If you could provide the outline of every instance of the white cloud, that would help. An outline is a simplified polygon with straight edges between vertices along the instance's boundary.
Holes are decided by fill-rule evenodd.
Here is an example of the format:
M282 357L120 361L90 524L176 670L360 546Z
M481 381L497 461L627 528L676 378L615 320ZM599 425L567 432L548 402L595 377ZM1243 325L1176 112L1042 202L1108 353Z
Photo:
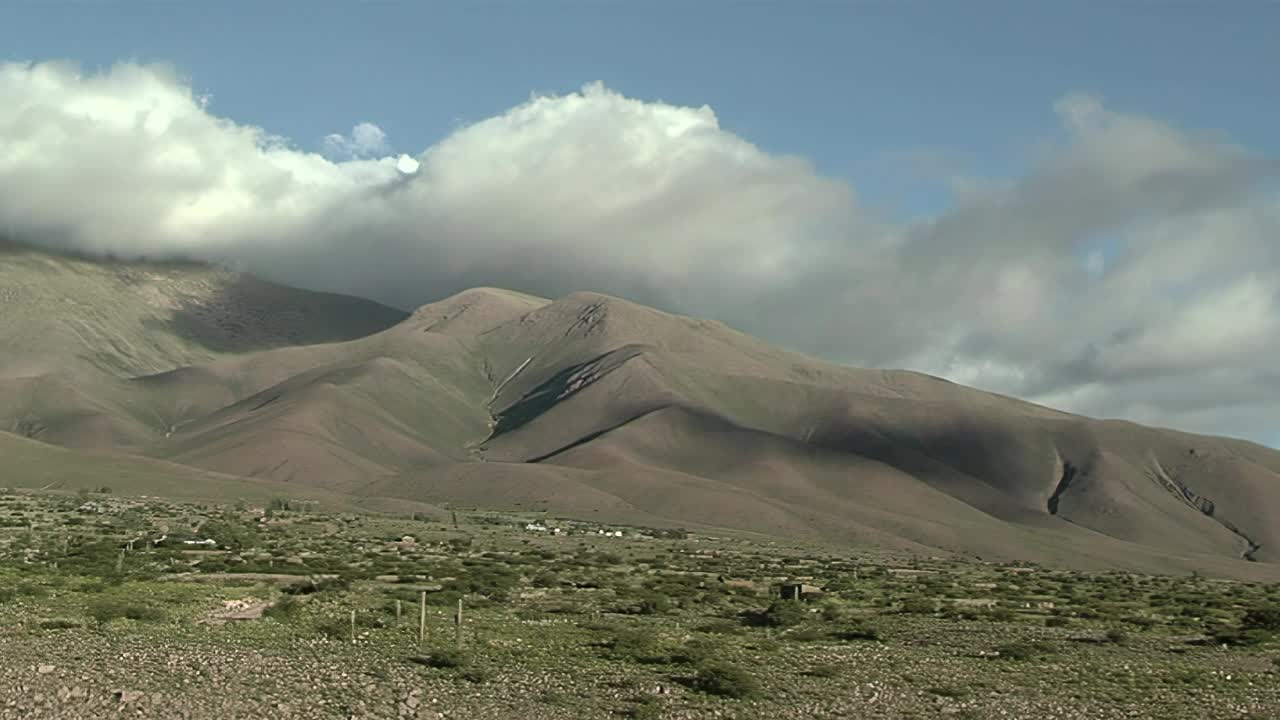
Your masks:
M416 173L421 164L415 159L407 155L401 154L396 162L396 167L402 174L411 174Z
M390 149L386 133L374 123L362 122L353 127L350 135L330 134L323 139L326 155L336 159L346 159L355 158L366 159L385 155Z
M565 96L537 96L501 115L469 125L415 156L390 157L384 132L368 123L334 139L330 158L295 150L261 130L213 116L201 99L166 69L126 65L88 76L64 64L0 65L0 217L41 243L121 254L179 252L238 264L273 279L411 306L472 285L499 285L551 295L592 288L694 314L713 316L776 342L857 364L910 367L1085 412L1269 439L1280 427L1280 379L1272 369L1280 341L1280 200L1267 184L1277 166L1219 137L1183 131L1149 117L1114 112L1089 95L1067 96L1055 106L1068 139L1046 149L1022 177L952 180L966 190L951 209L927 221L895 227L857 204L848 183L819 176L804 159L770 154L721 128L713 110L635 100L594 84Z

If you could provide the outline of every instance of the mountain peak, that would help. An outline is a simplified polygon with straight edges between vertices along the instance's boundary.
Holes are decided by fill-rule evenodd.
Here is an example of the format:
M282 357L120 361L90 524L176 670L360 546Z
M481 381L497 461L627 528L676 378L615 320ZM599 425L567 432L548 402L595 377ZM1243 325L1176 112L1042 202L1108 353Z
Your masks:
M490 287L478 287L465 290L441 300L421 306L414 312L410 321L413 328L423 331L458 336L469 336L482 334L550 303L547 299L514 291Z

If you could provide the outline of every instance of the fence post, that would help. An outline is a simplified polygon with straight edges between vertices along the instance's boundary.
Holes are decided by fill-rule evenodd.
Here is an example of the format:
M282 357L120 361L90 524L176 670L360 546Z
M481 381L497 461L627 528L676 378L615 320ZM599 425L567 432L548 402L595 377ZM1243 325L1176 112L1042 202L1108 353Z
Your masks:
M422 590L420 597L419 637L419 642L420 646L425 644L427 631L426 630L426 619L427 615L426 602L426 592Z
M464 646L463 638L463 600L460 596L457 603L456 626L456 643L459 650Z

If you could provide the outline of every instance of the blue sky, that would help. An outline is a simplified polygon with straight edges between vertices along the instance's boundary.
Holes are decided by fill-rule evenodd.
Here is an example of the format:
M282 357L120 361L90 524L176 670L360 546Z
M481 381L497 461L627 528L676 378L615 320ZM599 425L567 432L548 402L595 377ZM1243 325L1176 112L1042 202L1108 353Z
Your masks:
M0 164L0 212L8 226L29 227L88 249L151 254L177 252L235 264L280 282L356 294L408 308L474 285L494 285L547 295L592 288L684 313L717 319L783 346L852 365L910 368L1072 411L1280 443L1280 154L1279 3L1273 2L588 2L7 2L0 25L0 89L19 101L1 105ZM351 137L358 122L381 127L390 145L358 157L315 157L332 133ZM277 152L252 139L244 125L287 138L298 152ZM421 171L396 164L400 152L421 160ZM81 76L45 62L79 62Z
M933 212L948 202L942 173L1004 176L1024 165L1037 144L1057 131L1051 105L1069 91L1100 95L1114 109L1152 114L1180 126L1223 131L1236 141L1273 156L1280 153L1280 94L1273 83L1280 4L1267 2L1175 2L766 2L624 3L190 2L22 2L8 4L0 31L0 51L7 60L75 59L89 69L125 60L173 62L198 90L212 94L211 112L288 137L303 149L318 149L323 136L369 120L384 128L397 151L419 153L458 126L500 113L536 92L568 93L596 79L630 97L714 108L723 127L770 151L804 155L823 173L851 178L863 199L891 213Z

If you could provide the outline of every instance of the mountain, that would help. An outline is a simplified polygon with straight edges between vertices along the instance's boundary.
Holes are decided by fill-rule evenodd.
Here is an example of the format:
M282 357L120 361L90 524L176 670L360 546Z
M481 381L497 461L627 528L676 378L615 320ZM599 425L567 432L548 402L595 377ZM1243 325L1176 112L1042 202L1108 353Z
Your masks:
M911 372L840 367L776 348L717 322L676 316L595 292L550 300L493 288L474 289L406 313L354 298L303 292L204 265L106 262L67 258L21 249L0 257L0 429L85 453L109 452L188 476L181 483L251 482L369 504L410 503L534 511L620 522L722 529L814 543L1070 565L1280 580L1280 480L1280 453L1246 442L1076 416Z

